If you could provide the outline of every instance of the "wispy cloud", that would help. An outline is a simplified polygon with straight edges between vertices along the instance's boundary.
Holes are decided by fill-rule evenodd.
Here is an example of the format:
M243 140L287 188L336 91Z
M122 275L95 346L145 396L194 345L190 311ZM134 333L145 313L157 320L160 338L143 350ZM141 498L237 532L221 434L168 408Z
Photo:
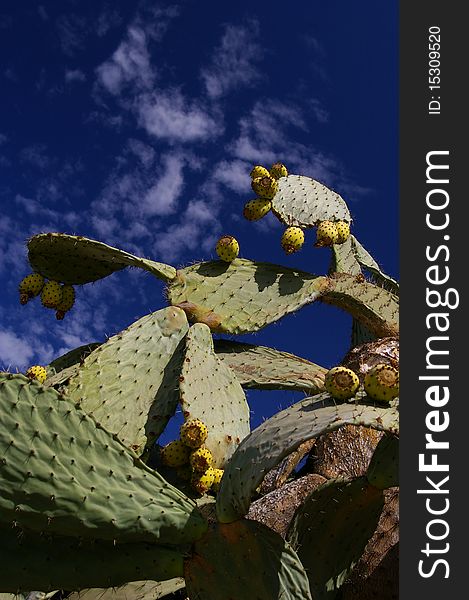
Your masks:
M155 75L151 64L150 55L147 46L147 36L144 30L137 25L133 25L128 28L126 38L115 51L110 59L106 61L97 68L97 75L99 83L109 92L114 95L119 95L122 91L124 86L131 84L139 89L149 89L153 84Z
M143 212L147 215L153 216L157 215L162 216L170 215L176 211L178 205L177 203L183 189L184 180L183 173L184 160L181 155L175 154L168 154L163 158L160 170L162 174L151 188L147 192L143 200L142 206Z
M175 89L159 93L148 94L139 99L137 108L140 124L148 133L156 138L179 143L203 141L217 137L222 133L223 127L220 121L220 116L198 101L185 99L180 90Z
M244 86L256 84L262 79L262 73L259 66L264 54L263 50L257 39L259 34L259 24L253 21L246 25L226 25L219 47L214 49L212 63L202 70L201 74L208 96L213 99L218 99L232 91Z
M67 83L82 82L86 81L86 76L84 72L82 70L78 69L70 69L72 70L67 70L65 73L65 80Z

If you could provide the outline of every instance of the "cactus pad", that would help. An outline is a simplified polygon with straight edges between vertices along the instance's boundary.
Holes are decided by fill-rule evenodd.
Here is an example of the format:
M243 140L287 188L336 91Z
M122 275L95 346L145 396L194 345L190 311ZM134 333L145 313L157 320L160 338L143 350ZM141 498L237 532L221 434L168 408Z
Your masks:
M248 513L251 498L254 491L261 483L265 474L278 464L283 458L297 449L302 442L335 430L345 424L361 425L387 431L398 431L399 424L397 408L393 406L385 408L365 403L361 399L362 394L358 394L355 400L339 405L325 393L297 403L286 409L277 413L265 421L258 427L242 442L226 467L225 472L217 499L217 514L220 522L230 522Z
M278 180L278 190L272 200L272 211L282 223L288 226L313 227L322 221L328 220L335 221L341 220L351 223L351 217L345 202L340 195L328 188L320 182L305 176L289 175Z
M195 504L143 463L114 436L99 426L93 418L63 398L54 389L47 389L21 375L3 374L0 378L0 401L3 411L0 425L0 527L18 526L39 533L73 536L95 540L113 540L117 543L146 542L172 545L189 543L206 531L206 522L196 509Z
M255 345L220 339L214 341L214 347L218 357L232 369L241 385L246 388L271 389L285 389L303 391L313 394L324 391L324 381L326 369L303 358L268 347Z
M382 490L399 485L399 439L394 435L385 435L380 441L372 457L367 473L367 478L370 484Z
M166 281L172 280L176 274L176 270L171 266L135 256L129 253L88 238L57 233L48 233L34 236L28 242L28 258L33 269L44 276L70 285L83 284L96 281L128 266L138 267L148 271L157 277Z
M253 332L314 301L328 288L329 282L328 277L319 277L309 273L267 263L250 261L245 259L236 259L229 264L218 261L195 264L178 271L177 278L167 287L167 294L171 305L179 305L187 311L192 309L189 319L206 322L206 315L211 315L214 323L212 330L216 332L238 334ZM198 309L201 317L197 317L196 309Z
M208 434L204 444L213 454L213 467L221 468L232 454L242 439L249 434L249 409L243 389L231 369L218 358L214 352L212 336L208 327L203 324L195 324L190 329L186 337L186 351L180 379L180 401L185 420L199 419L207 426Z
M275 532L255 521L240 520L229 525L215 523L204 538L195 544L193 555L185 561L184 570L187 592L190 598L202 598L206 600L219 600L223 598L234 600L312 600L307 577L302 565L293 549Z
M108 430L119 435L120 440L140 455L145 446L156 439L177 408L177 383L182 355L178 355L178 345L183 339L189 327L184 312L176 307L169 307L150 314L135 322L126 330L111 338L86 357L76 375L71 378L67 390L67 396L71 401L80 403L83 410L90 414Z
M116 544L112 541L82 539L78 537L54 536L32 532L9 526L4 528L0 526L0 554L2 558L2 567L0 577L0 589L17 593L34 589L39 589L45 592L59 589L78 590L92 586L103 588L124 584L135 580L150 579L173 580L183 574L183 560L182 551L143 543Z
M343 480L330 480L312 492L303 504L297 511L287 534L287 538L297 550L299 556L307 572L313 597L319 600L333 598L361 556L378 523L384 503L384 497L382 491L370 485L364 476L351 481Z
M100 588L95 588L85 589L73 593L67 596L67 600L157 600L173 594L186 586L182 577L177 577L166 581L132 581L121 586L117 589L113 588L104 589ZM157 578L153 573L152 577Z

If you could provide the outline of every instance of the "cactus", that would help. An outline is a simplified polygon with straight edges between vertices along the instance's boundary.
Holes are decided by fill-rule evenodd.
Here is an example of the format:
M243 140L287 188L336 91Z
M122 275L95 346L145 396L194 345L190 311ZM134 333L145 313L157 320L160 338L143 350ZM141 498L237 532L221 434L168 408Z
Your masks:
M233 600L243 600L247 598L255 598L259 600L312 600L305 571L295 551L276 533L256 521L240 520L230 524L217 524L211 529L210 534L194 545L194 555L185 561L184 572L188 594L190 599L218 600L222 598L229 598ZM213 567L219 563L221 557L225 557L229 562L229 568L218 569Z
M272 211L282 223L288 226L297 226L303 228L313 227L322 221L329 220L351 222L351 218L347 205L340 195L315 180L308 177L296 175L289 175L278 180L278 190L272 199Z
M28 258L35 271L46 277L71 285L76 285L96 281L128 266L138 267L148 271L157 277L166 281L172 280L176 274L176 270L171 266L135 256L97 241L80 236L74 236L57 233L49 233L33 236L28 242Z
M214 347L218 357L231 368L241 385L246 388L271 389L287 389L307 392L313 394L324 391L324 381L326 369L303 358L271 348L228 340L220 339L214 341Z
M181 359L175 358L176 366L170 363L189 328L184 312L178 308L168 307L140 319L127 329L98 347L85 359L75 375L71 377L67 387L67 397L73 402L79 402L83 409L109 430L118 434L121 440L138 453L142 453L145 446L156 439L176 409L178 398L175 392ZM170 385L165 381L169 375ZM131 406L133 410L127 410L127 406ZM163 393L159 394L162 385Z
M377 525L384 503L384 497L382 491L369 484L366 478L362 477L350 481L339 479L327 482L313 491L297 511L287 534L287 538L295 549L307 572L313 597L318 599L331 598L347 577L363 552Z
M213 349L213 341L208 327L203 324L195 324L190 329L186 339L186 351L180 379L180 399L182 411L186 420L198 419L208 428L208 435L204 444L213 456L213 466L221 469L240 443L249 433L249 409L242 387L229 367L220 361Z
M318 241L332 257L328 274L316 275L293 268L238 258L239 244L231 237L217 248L221 260L197 263L179 270L82 237L55 233L36 235L28 241L29 261L35 273L19 285L21 303L42 292L44 306L56 309L58 320L74 305L74 286L90 283L128 267L142 268L165 282L168 306L145 316L105 342L84 345L52 361L38 379L0 373L0 552L4 561L0 576L0 591L78 589L91 600L101 593L89 587L106 588L137 581L154 598L185 586L189 600L218 598L276 600L333 597L352 572L377 528L386 492L398 483L398 387L383 399L369 382L375 362L386 355L386 369L399 367L393 344L398 337L398 287L350 232L352 217L342 197L312 178L289 174L285 166L275 162L270 171L258 165L251 170L252 187L260 197L245 204L244 215L254 221L270 211L299 238L283 239L287 254L301 246L304 229L315 227L337 232ZM329 370L303 358L265 346L214 338L213 334L252 334L317 300L347 311L352 316L352 345L366 341L360 348L353 347L339 366ZM278 389L306 392L310 396L275 414L250 433L249 406L243 388ZM276 494L263 504L275 512L281 509L283 498L296 496L283 515L282 536L251 519L252 500L262 503L271 482ZM161 448L155 444L179 406L184 419L179 438ZM326 455L330 451L334 455L315 462L320 472L311 472L311 455L297 472L298 463L308 452ZM346 454L356 468L344 478L336 478ZM162 473L150 468L154 456ZM140 598L134 585L125 592Z

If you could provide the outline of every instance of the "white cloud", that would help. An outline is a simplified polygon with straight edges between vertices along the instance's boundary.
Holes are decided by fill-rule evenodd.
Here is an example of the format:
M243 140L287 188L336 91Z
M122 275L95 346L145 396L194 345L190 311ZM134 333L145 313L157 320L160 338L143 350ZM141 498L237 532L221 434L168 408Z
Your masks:
M141 89L147 89L151 87L154 81L154 73L150 61L150 55L147 46L147 36L143 28L133 25L128 28L126 38L119 46L110 59L106 61L97 68L98 82L109 92L114 95L120 94L125 84L131 84Z
M204 141L219 136L222 132L222 127L219 121L219 114L214 115L213 110L204 107L197 102L185 99L179 89L160 93L147 94L138 100L137 110L139 115L140 125L152 136L172 142L187 142Z
M17 369L21 370L30 365L32 357L34 356L34 351L31 346L30 340L25 339L18 336L13 332L9 330L0 330L0 364L5 368L9 368L13 370Z
M169 154L164 157L162 161L162 175L148 191L143 200L141 207L145 214L151 216L165 216L174 213L178 206L177 201L183 189L184 180L183 171L184 161L180 155Z
M250 179L249 174L252 167L249 163L240 160L228 161L225 160L218 163L215 168L213 174L213 180L224 184L225 186L239 194L244 194L249 193L250 187Z
M252 22L246 26L227 25L219 46L215 49L211 65L202 70L202 76L208 96L213 99L217 99L236 89L256 83L262 78L261 72L255 64L263 58L263 52L257 40L259 27L257 23Z

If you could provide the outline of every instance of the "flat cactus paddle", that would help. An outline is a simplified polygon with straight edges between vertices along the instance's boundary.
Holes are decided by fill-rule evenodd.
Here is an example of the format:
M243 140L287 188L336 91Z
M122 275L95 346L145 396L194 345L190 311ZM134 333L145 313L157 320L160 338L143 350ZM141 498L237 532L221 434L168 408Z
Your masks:
M296 550L307 572L313 597L318 600L333 599L337 594L339 589L361 556L368 541L375 531L384 503L384 497L382 491L369 484L364 476L353 480L333 479L314 490L297 510L286 537Z
M174 307L167 307L142 318L100 346L89 355L69 382L67 388L67 396L72 402L79 403L82 409L91 415L108 430L118 435L122 442L139 454L158 437L177 408L178 398L177 390L182 358L180 343L188 331L189 326L184 311Z
M183 577L178 577L165 581L134 581L125 584L118 588L115 587L106 589L98 588L85 589L73 593L67 596L67 600L156 600L163 598L180 590L186 586ZM156 578L156 576L152 574L152 577Z
M253 493L261 483L265 474L278 464L286 456L297 449L303 442L334 430L346 424L367 426L375 429L396 432L400 426L397 406L383 407L365 403L361 399L362 394L358 394L355 400L338 405L326 392L294 404L288 408L277 413L257 427L240 445L232 457L225 471L217 498L217 514L220 522L230 522L247 514Z
M315 227L320 221L336 221L341 220L351 223L351 217L347 205L341 196L321 183L309 177L297 175L289 175L278 180L278 190L272 200L272 211L282 223L288 226L296 226L304 228Z
M387 434L381 439L374 453L367 471L367 478L369 483L382 490L399 485L399 439L396 435Z
M267 347L220 339L214 341L214 346L217 356L232 369L241 385L245 388L267 389L282 389L309 392L310 395L324 391L324 379L327 369L292 354Z
M221 333L240 334L254 332L309 303L314 302L328 287L328 278L268 263L256 262L244 259L236 259L229 263L215 261L195 264L178 271L177 278L167 287L167 296L172 305L181 306L188 314L189 320L206 323L213 331Z
M69 235L61 233L47 233L34 236L28 240L28 256L30 264L34 271L50 279L73 285L84 284L96 281L124 268L129 266L141 268L166 281L170 281L176 276L176 269L172 266L135 256L129 253L85 237Z
M304 569L294 550L284 541L280 535L258 522L243 519L230 524L214 524L206 536L194 545L193 555L184 562L184 574L188 596L192 599L217 600L223 599L238 600L254 599L259 600L311 600L308 580Z
M183 574L183 549L163 547L144 543L134 543L116 544L112 541L79 538L79 531L76 536L58 536L24 530L17 527L0 527L0 554L2 558L2 568L0 574L0 589L16 593L36 589L46 592L59 589L68 590L79 590L92 586L103 588L122 585L128 582L151 578L173 581Z
M144 542L173 545L190 543L205 532L207 524L194 503L157 473L145 465L114 436L98 425L94 419L79 408L59 395L54 389L47 389L22 375L0 374L0 403L3 412L0 427L0 527L20 527L35 532L110 541L117 543Z
M192 325L186 337L186 348L180 380L180 401L185 420L200 419L208 427L208 436L203 445L211 451L213 457L213 467L222 469L241 441L250 433L249 418L249 409L243 389L232 370L218 358L214 351L211 332L207 325L201 323Z

